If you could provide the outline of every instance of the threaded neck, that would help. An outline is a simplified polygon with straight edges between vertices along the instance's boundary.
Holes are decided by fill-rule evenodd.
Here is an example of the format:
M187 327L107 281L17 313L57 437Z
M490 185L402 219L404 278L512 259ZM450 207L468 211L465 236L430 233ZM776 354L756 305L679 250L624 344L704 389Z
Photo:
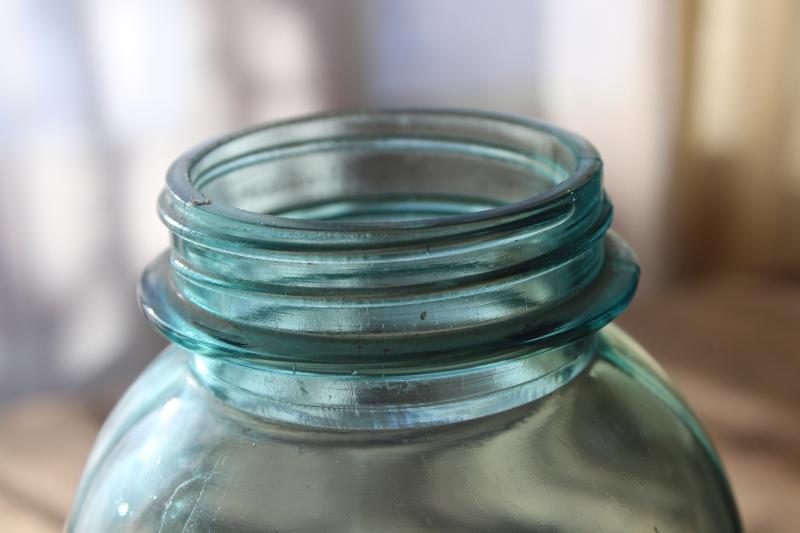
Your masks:
M539 123L506 116L471 112L425 111L384 111L320 115L240 132L192 150L172 166L159 205L160 215L172 233L173 249L144 272L140 297L147 316L171 339L199 353L309 371L341 373L413 373L478 364L567 342L600 328L623 309L634 291L639 270L625 244L607 232L612 212L602 189L602 164L596 151L579 137Z

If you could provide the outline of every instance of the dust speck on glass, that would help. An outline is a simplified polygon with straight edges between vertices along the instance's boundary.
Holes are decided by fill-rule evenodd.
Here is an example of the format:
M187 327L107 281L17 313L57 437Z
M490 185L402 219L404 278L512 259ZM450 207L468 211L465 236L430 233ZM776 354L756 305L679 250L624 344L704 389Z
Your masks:
M741 531L733 499L715 449L660 367L612 322L632 298L640 270L626 244L609 229L612 211L602 186L602 162L594 148L580 137L543 123L512 116L469 111L399 110L323 114L237 132L188 152L170 168L158 212L172 235L172 247L145 270L139 289L144 314L172 343L133 384L103 426L88 462L66 531L469 531L632 532Z

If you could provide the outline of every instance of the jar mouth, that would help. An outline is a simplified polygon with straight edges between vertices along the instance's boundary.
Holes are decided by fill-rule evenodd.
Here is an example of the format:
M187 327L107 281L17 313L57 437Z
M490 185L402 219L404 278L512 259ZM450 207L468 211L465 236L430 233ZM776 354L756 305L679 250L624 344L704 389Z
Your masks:
M269 228L337 234L357 233L366 240L376 233L461 228L520 216L564 198L588 183L601 171L602 162L595 148L580 136L537 121L495 113L460 110L399 109L395 110L331 112L255 127L203 144L177 160L168 173L168 191L172 208L199 210L211 218L252 228ZM342 215L344 202L355 197L363 203L361 190L371 190L370 204L384 208L381 216L362 220ZM399 219L385 213L398 206L412 205L420 211L418 215ZM452 175L462 172L460 182L453 184ZM338 203L339 209L326 204L331 200Z
M469 111L396 110L330 113L250 129L213 141L184 155L170 168L158 213L172 233L172 249L144 271L139 295L146 315L167 337L196 352L291 369L338 373L410 373L485 363L557 345L595 331L621 312L634 292L639 269L624 242L607 233L613 212L602 188L602 164L595 149L580 137L545 124L511 116Z

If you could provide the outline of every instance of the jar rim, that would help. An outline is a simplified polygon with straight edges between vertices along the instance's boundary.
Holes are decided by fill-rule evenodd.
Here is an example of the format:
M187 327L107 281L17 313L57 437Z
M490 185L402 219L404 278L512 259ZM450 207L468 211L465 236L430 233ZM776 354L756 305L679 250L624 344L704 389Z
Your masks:
M511 114L452 108L395 108L397 109L343 110L322 112L247 128L202 144L180 156L170 168L167 175L167 192L185 207L200 208L202 212L245 227L271 228L279 230L340 233L353 232L368 235L373 232L434 230L505 219L530 212L569 196L576 190L589 183L602 169L602 161L596 147L579 135L537 120ZM569 151L574 159L574 168L567 170L568 176L547 189L519 200L476 211L425 218L386 221L303 219L247 210L208 199L192 180L193 169L215 149L228 145L249 135L292 125L311 124L328 120L361 118L367 119L393 115L398 116L406 115L485 120L499 125L520 126L534 132L547 135Z

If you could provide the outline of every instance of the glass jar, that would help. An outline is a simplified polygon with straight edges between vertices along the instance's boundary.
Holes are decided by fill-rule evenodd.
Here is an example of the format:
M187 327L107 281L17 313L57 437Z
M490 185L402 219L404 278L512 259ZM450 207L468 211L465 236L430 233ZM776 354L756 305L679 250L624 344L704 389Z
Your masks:
M135 382L106 421L89 458L67 531L343 531L740 532L735 505L716 453L697 421L650 357L610 321L626 307L635 290L639 269L629 249L609 228L611 208L602 189L602 163L594 147L573 134L522 118L476 112L403 110L319 115L238 132L189 152L171 167L158 209L172 236L172 248L145 270L139 291L145 315L172 343Z

